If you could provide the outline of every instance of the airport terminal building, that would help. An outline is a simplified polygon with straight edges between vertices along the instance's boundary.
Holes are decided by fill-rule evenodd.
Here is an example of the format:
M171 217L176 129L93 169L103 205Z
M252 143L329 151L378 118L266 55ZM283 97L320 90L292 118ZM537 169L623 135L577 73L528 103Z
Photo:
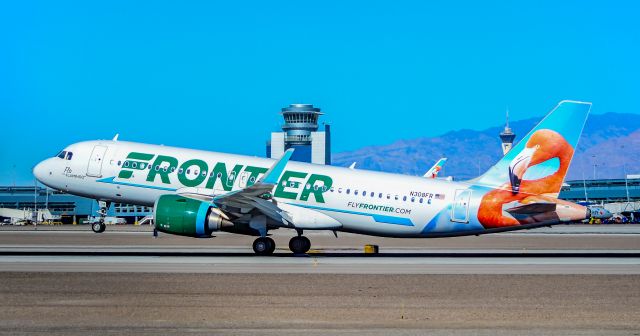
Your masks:
M80 223L90 216L97 216L97 210L100 208L95 200L72 195L42 187L24 186L0 186L0 209L13 209L34 211L34 209L49 209L52 215L61 216L61 222L67 224ZM134 223L151 214L152 210L150 207L131 205L119 203L113 203L108 210L107 216L123 218L129 223Z
M97 216L98 203L94 200L68 194L40 187L26 186L0 186L0 208L34 210L34 204L37 209L48 208L53 215L60 215L62 223L80 223L89 216ZM630 178L628 179L616 179L582 180L566 181L560 193L559 198L573 202L588 202L592 204L602 205L613 213L621 213L628 217L633 213L635 218L640 218L638 211L640 207L640 178ZM134 223L151 214L153 209L149 207L124 204L120 203L113 203L109 209L107 215L126 219L127 223Z

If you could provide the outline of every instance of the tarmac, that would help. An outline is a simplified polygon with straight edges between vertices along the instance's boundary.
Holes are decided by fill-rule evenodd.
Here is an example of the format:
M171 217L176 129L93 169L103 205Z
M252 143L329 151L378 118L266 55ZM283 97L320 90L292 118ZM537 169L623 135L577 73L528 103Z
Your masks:
M294 256L286 247L292 231L273 231L278 248L274 257L253 256L250 245L254 238L222 233L211 239L195 239L161 234L154 239L148 227L108 227L105 233L96 235L83 226L41 227L0 227L0 334L15 335L146 334L179 335L276 335L350 335L359 334L382 335L511 335L515 334L556 335L639 335L640 324L640 226L562 226L519 232L467 237L431 239L395 239L331 233L304 233L311 239L313 248L308 255ZM363 244L379 244L381 253L377 255L364 255Z

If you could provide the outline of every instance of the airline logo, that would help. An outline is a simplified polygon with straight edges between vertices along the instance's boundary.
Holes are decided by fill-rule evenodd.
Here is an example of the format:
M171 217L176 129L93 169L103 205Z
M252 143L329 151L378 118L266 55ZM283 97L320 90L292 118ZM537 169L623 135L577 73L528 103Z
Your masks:
M237 179L240 175L247 187L253 185L258 179L260 175L266 172L269 168L236 164L229 170L225 162L217 162L211 167L204 160L192 159L179 163L178 159L172 156L151 154L147 153L131 152L122 165L118 175L118 179L131 179L136 172L146 174L145 181L154 183L171 184L176 177L179 183L186 187L197 187L211 189L221 189L227 191L231 191ZM274 197L296 200L307 201L313 196L316 202L325 203L323 193L327 191L332 187L333 181L330 176L318 174L311 174L304 172L285 170L282 175L274 192Z

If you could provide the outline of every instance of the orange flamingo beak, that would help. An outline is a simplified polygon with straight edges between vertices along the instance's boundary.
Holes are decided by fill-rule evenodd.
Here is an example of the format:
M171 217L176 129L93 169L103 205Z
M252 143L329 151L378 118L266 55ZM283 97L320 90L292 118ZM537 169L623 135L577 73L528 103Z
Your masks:
M520 185L523 177L528 167L537 148L536 147L530 148L526 147L514 158L509 166L509 177L513 194L519 193Z

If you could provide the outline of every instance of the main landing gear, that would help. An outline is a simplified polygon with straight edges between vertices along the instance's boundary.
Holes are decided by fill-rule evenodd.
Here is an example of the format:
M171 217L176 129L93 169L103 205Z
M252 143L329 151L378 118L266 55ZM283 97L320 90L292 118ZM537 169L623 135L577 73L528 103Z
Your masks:
M260 237L255 240L253 244L253 248L254 252L258 255L271 255L275 250L276 245L273 239L269 237Z
M99 215L99 220L96 222L92 224L92 231L96 233L101 233L105 231L106 229L105 219L107 211L110 205L109 202L103 201L98 201L98 202L100 209L97 211Z
M311 244L310 240L306 237L302 235L302 230L298 231L298 236L291 238L289 243L289 247L292 252L297 255L306 253L310 250ZM271 255L275 250L275 243L273 239L269 237L260 237L255 240L253 244L253 248L254 252L258 255Z
M294 237L290 239L289 246L290 250L295 254L304 254L310 250L311 244L310 240L306 237L301 235Z

